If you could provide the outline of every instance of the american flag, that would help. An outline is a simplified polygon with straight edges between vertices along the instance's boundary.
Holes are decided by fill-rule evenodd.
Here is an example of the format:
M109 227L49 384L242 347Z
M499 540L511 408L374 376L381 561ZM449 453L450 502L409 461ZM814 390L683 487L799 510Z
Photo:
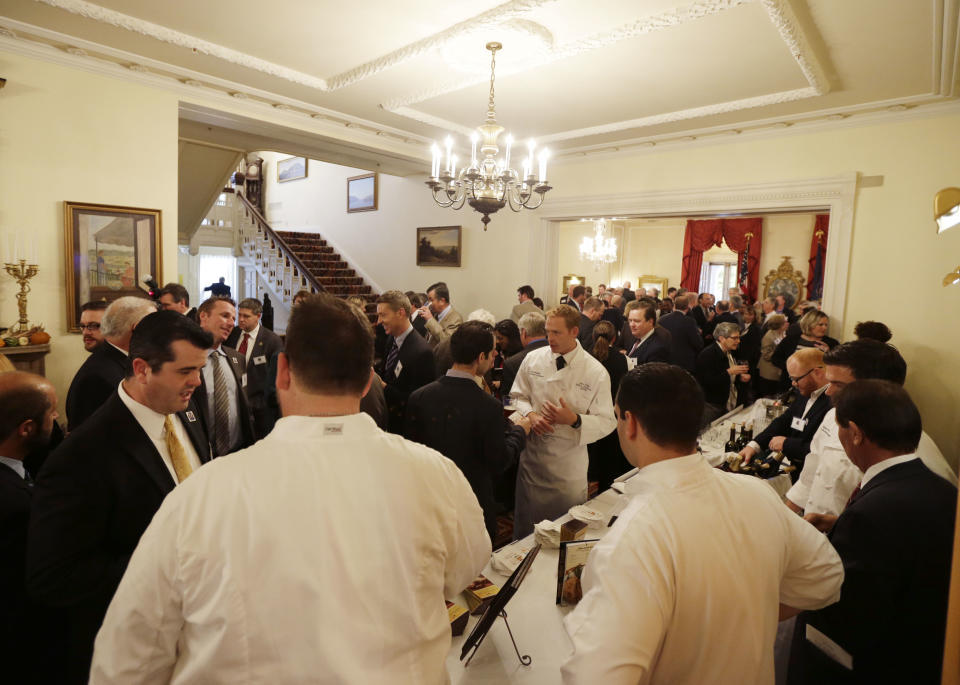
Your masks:
M745 248L741 255L739 267L739 274L738 285L743 293L747 293L748 275L748 262L750 246L752 234L748 233L746 236L747 240Z

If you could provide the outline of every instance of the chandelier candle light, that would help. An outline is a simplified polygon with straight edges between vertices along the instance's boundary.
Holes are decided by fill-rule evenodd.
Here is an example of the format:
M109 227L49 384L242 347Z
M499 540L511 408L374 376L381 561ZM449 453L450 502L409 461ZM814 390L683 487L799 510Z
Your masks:
M617 249L615 237L606 237L606 219L584 219L584 221L594 221L594 237L583 236L579 249L581 260L592 262L596 271L603 264L607 264L617 261Z
M445 162L441 168L442 156L440 149L435 143L432 148L433 158L430 178L425 184L432 189L434 199L439 206L460 210L465 202L483 215L482 220L485 231L490 221L489 216L507 205L517 213L523 208L536 209L542 204L544 194L552 188L546 181L546 172L549 149L543 148L537 157L534 140L528 142L528 155L523 162L521 174L510 167L511 149L514 139L510 134L505 139L505 152L502 159L497 158L499 151L497 139L505 129L496 122L494 98L495 53L503 47L499 42L490 42L485 46L491 53L490 93L486 121L471 136L471 157L469 166L457 169L458 158L453 152L453 139L448 136L445 140ZM534 163L539 160L538 175L534 174ZM483 158L478 160L477 152L478 142Z

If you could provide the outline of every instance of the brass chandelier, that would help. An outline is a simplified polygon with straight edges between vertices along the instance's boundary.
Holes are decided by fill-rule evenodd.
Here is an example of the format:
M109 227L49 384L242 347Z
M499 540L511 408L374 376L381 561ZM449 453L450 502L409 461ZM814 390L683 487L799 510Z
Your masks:
M432 190L433 198L439 206L460 210L466 202L481 214L485 231L490 221L490 215L507 205L517 213L523 208L536 209L542 204L544 194L552 188L546 181L546 168L550 150L543 148L535 158L536 147L532 139L528 144L528 154L519 173L509 166L513 136L507 135L504 158L498 159L499 148L496 140L505 129L496 122L494 101L495 53L503 47L500 42L490 42L485 46L491 53L491 71L489 101L486 121L471 136L472 147L470 165L457 169L457 158L453 153L453 139L448 136L445 141L446 157L444 161L439 147L435 143L432 148L433 157L431 175L425 184ZM480 150L483 159L477 158L477 144L482 140ZM534 161L539 160L538 174L534 173Z

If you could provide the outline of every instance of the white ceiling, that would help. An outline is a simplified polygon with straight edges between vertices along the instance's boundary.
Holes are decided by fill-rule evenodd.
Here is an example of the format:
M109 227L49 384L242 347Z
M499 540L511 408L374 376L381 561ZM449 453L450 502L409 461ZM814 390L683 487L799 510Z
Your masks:
M158 75L326 119L340 117L416 143L452 132L467 133L485 117L489 86L488 39L505 44L497 59L496 103L499 122L518 138L533 136L562 153L688 135L724 127L737 131L779 120L787 124L813 118L837 118L894 107L914 107L958 97L957 0L526 0L435 3L416 0L337 2L310 0L96 0L1 0L0 24L18 40L35 41L74 53L77 59L110 61L154 77Z

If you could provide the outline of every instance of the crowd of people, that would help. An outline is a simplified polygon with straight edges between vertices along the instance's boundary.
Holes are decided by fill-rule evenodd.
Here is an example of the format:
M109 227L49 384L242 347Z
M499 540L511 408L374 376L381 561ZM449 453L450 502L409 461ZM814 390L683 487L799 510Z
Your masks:
M82 305L82 345L91 354L75 374L65 400L68 431L59 429L57 393L43 377L0 369L0 516L4 605L0 642L11 683L238 682L444 682L450 628L443 600L461 592L486 565L494 544L525 538L542 520L554 520L635 466L631 502L594 552L583 578L584 599L566 622L575 651L562 666L564 682L773 682L776 623L797 614L790 682L933 682L939 679L956 505L956 477L927 433L904 386L907 366L884 323L864 321L844 344L828 336L829 318L817 305L780 294L749 305L737 288L718 302L709 292L573 285L558 306L546 309L529 284L517 288L517 305L500 321L487 309L458 313L447 284L438 281L422 292L390 290L377 297L375 326L362 299L297 292L284 339L264 326L262 302L214 294L192 309L185 288L169 283L154 301L135 297ZM698 437L708 422L761 398L776 398L787 410L740 450L745 461L781 452L795 469L785 501L760 480L711 468L698 452Z

